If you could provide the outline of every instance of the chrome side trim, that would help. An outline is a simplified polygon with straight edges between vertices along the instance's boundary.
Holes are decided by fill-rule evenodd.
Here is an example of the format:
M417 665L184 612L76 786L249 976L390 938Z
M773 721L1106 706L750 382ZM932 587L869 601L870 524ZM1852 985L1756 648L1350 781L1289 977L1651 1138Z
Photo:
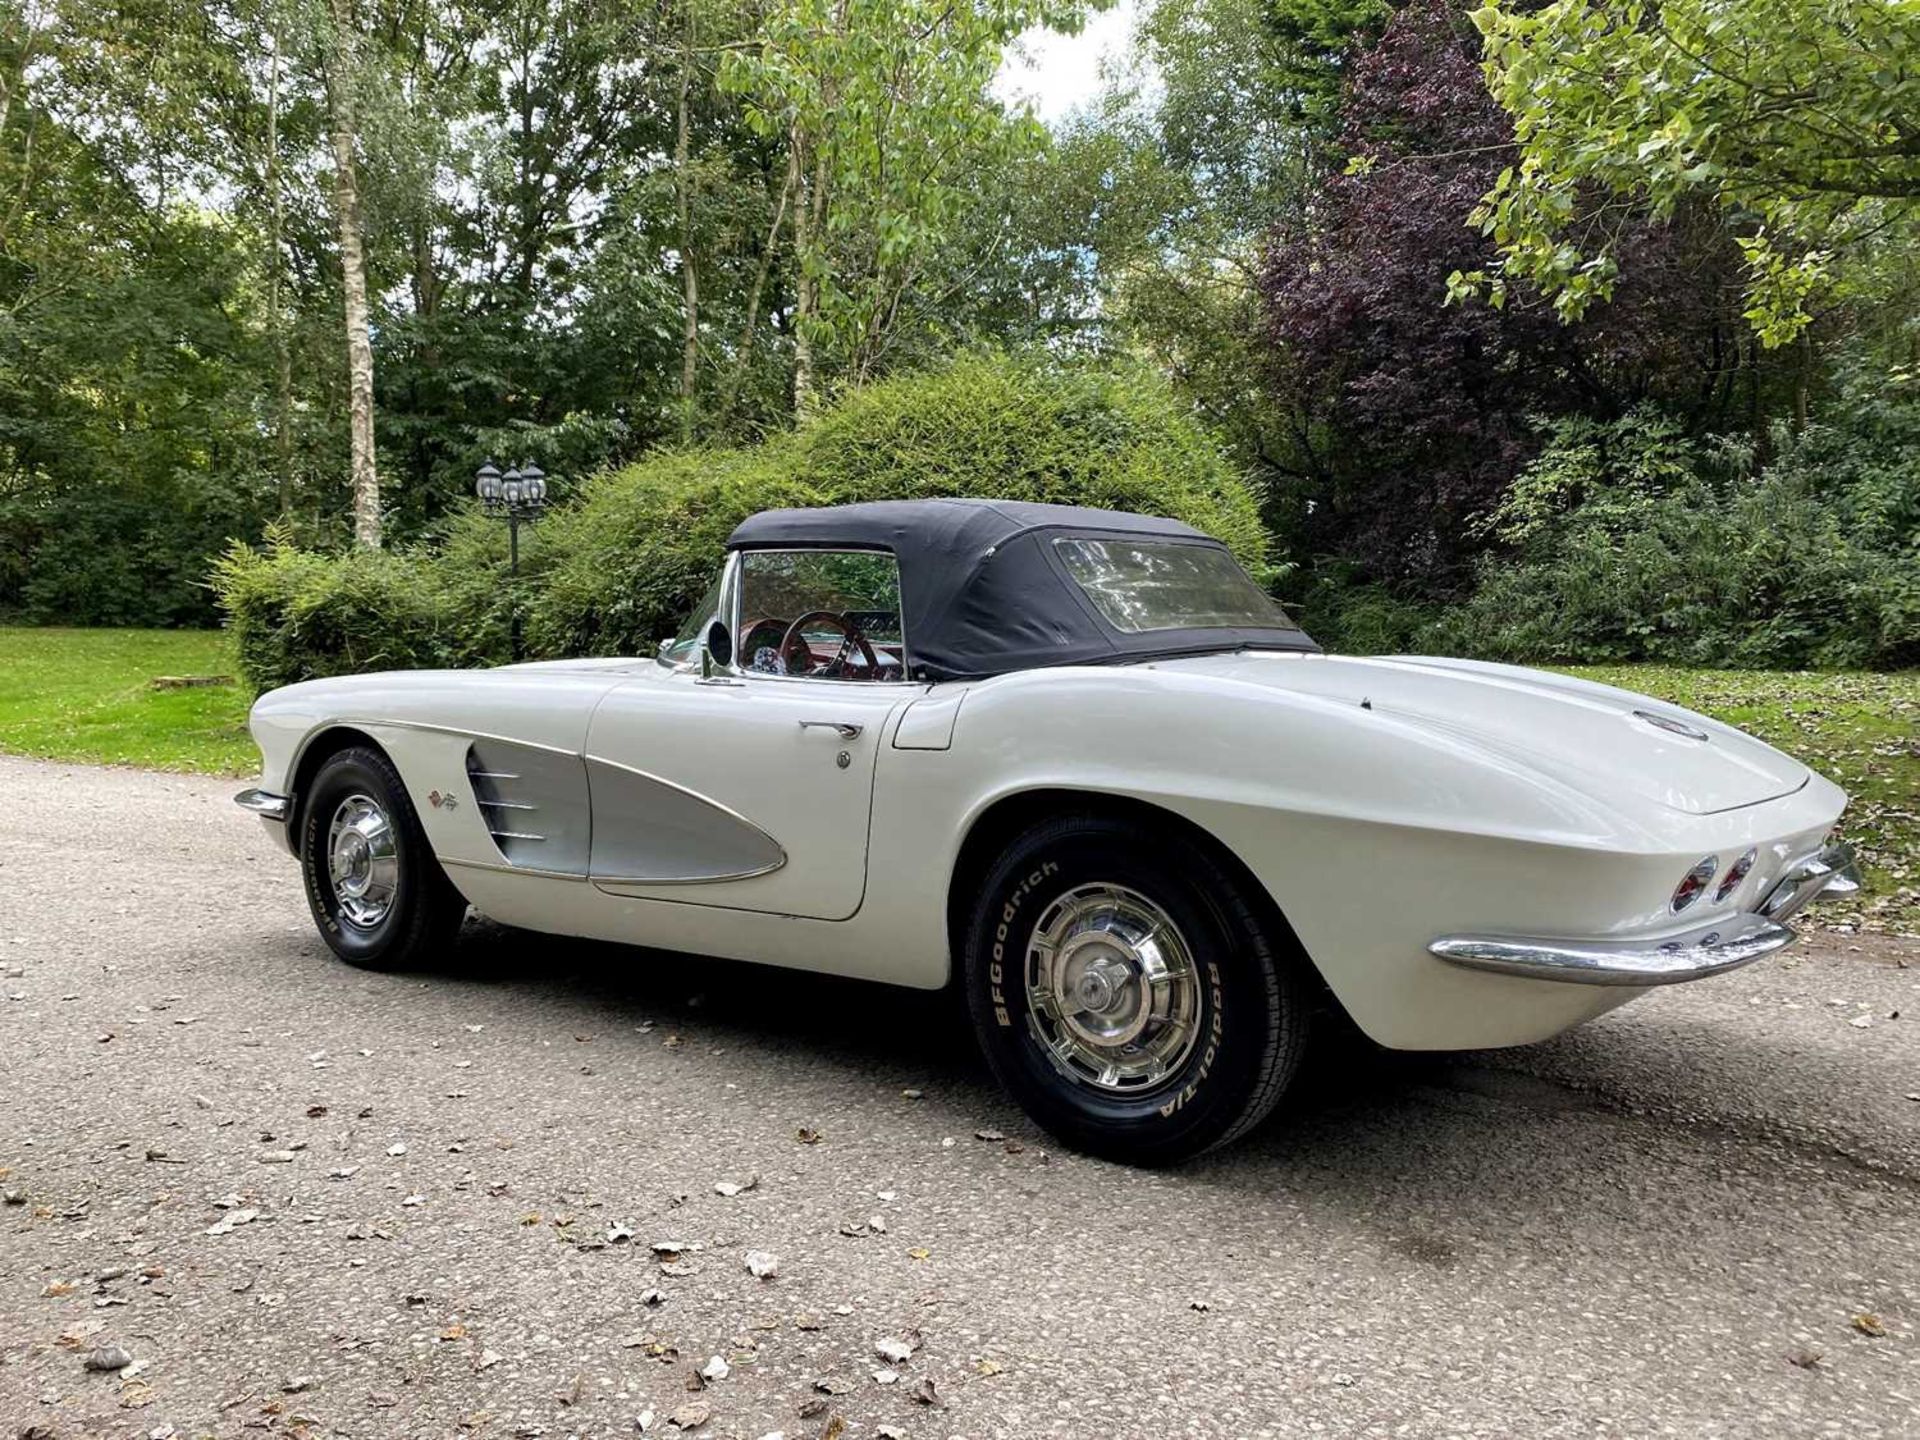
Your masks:
M1555 981L1602 985L1654 986L1691 980L1736 969L1785 948L1797 938L1792 928L1760 915L1747 913L1662 942L1641 940L1620 942L1452 936L1436 940L1427 949L1439 959L1467 968Z
M256 788L250 788L234 796L234 802L242 808L265 819L284 823L288 818L290 807L290 797Z
M1861 888L1857 863L1850 846L1835 842L1792 863L1757 907L1758 913L1772 920L1784 922L1814 899L1825 895L1844 896L1856 893Z
M588 877L580 873L554 870L522 865L490 862L444 856L436 856L442 865L491 873L582 883L586 883Z

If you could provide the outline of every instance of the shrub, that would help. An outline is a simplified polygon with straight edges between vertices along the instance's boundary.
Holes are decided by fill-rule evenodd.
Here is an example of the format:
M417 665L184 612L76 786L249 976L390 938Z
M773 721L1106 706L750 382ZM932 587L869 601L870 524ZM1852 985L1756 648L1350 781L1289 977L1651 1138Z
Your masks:
M974 354L855 393L806 428L751 449L666 451L589 482L575 501L522 535L522 590L527 655L643 654L677 625L708 583L725 537L743 518L761 509L895 498L973 496L1093 505L1177 517L1223 540L1257 575L1270 575L1258 496L1161 380L1142 369L1054 359ZM260 689L311 676L402 666L479 664L505 659L512 598L506 585L503 526L472 511L450 522L430 549L328 557L273 543L262 554L236 547L219 565L214 583L239 635L242 671Z
M1796 437L1776 433L1777 460L1757 475L1741 450L1691 441L1657 418L1636 414L1607 427L1583 421L1557 426L1553 441L1513 488L1492 522L1513 551L1483 559L1472 598L1445 613L1419 636L1425 646L1520 662L1656 660L1741 667L1896 667L1920 663L1920 545L1897 519L1912 505L1913 456L1902 461L1815 425Z

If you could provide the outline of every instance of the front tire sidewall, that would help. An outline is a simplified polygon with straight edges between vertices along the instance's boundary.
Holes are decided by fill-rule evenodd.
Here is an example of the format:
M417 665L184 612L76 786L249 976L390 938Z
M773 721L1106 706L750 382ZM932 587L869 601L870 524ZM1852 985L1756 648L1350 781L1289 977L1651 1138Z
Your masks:
M1228 876L1196 850L1182 851L1123 822L1088 819L1052 822L1017 840L986 878L967 939L966 983L971 1011L990 1066L1007 1089L1042 1126L1075 1148L1137 1164L1171 1164L1239 1135L1270 1108L1297 1053L1295 1003L1268 938ZM1154 901L1178 927L1192 954L1199 988L1198 1038L1173 1075L1143 1096L1120 1095L1064 1076L1031 1032L1026 984L1027 950L1037 922L1057 898L1076 887L1097 881L1121 885Z
M323 939L340 959L363 968L394 968L417 960L431 919L430 868L436 866L407 793L390 763L374 751L357 748L341 752L323 765L302 808L300 856L305 887L312 915ZM337 807L354 793L368 795L384 810L394 833L398 871L392 903L378 924L367 928L345 920L329 874L328 832Z

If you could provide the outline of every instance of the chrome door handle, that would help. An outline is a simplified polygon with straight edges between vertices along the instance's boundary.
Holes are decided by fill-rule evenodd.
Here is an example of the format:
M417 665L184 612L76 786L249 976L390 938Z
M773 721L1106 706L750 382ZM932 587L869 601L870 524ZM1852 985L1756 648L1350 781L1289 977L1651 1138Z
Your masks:
M802 720L798 722L800 729L817 728L831 729L836 732L840 739L849 741L858 737L864 729L858 724L821 720Z

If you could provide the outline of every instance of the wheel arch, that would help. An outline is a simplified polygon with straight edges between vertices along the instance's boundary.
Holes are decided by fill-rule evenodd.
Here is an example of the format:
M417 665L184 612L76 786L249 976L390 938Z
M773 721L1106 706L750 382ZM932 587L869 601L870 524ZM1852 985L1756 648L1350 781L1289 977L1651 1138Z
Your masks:
M289 848L298 856L301 836L304 832L305 803L315 777L328 759L344 750L362 746L387 756L386 747L364 730L348 724L329 723L318 728L303 740L290 771L289 790L290 803L287 823Z
M1277 941L1303 960L1316 985L1323 985L1319 972L1274 896L1233 850L1204 827L1170 809L1139 798L1063 785L1028 788L999 797L976 813L960 845L948 881L946 917L950 982L959 976L970 906L995 858L1013 838L1039 822L1069 813L1117 817L1149 825L1173 839L1202 849L1233 878Z

